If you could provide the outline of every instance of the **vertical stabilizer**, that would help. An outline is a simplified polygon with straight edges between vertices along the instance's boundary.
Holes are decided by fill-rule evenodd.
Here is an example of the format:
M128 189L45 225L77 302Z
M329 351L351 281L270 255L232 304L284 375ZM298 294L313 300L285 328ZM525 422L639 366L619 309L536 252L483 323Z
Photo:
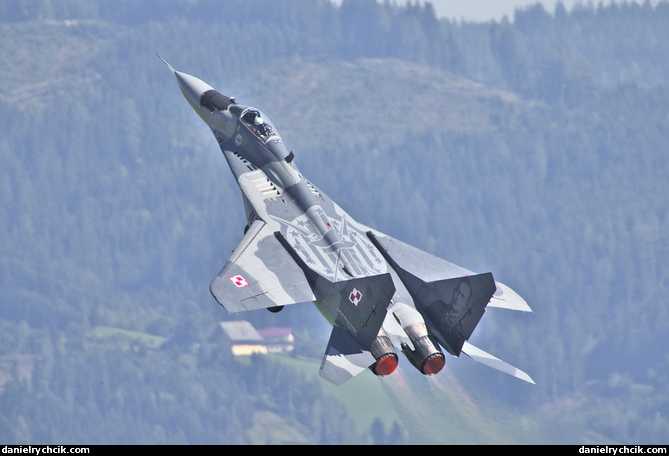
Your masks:
M366 369L376 361L369 351L363 349L359 343L347 332L339 327L334 326L320 368L319 375L326 380L340 387L341 385Z

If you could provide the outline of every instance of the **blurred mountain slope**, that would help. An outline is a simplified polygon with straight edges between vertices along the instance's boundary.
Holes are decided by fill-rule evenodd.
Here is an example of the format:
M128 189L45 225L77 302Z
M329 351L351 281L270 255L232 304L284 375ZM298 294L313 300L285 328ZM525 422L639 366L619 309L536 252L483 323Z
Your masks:
M628 5L550 13L535 8L519 12L513 24L465 24L435 21L428 8L349 1L339 9L326 2L288 1L279 10L265 2L229 2L207 17L208 2L171 2L155 17L136 2L121 2L112 14L108 2L65 2L69 9L17 0L18 10L1 10L0 93L0 272L3 373L3 442L57 442L246 443L258 438L257 427L281 417L296 441L319 442L370 442L371 436L324 396L319 385L261 359L243 370L207 350L193 352L217 320L229 318L208 294L207 286L241 238L244 222L240 194L210 133L184 101L170 73L154 55L157 51L178 69L202 78L220 91L263 110L277 126L303 173L356 219L463 266L490 272L522 294L536 313L527 316L490 309L472 342L529 372L540 386L533 389L463 359L448 361L460 386L470 396L501 400L547 434L546 441L641 443L662 443L669 428L669 359L666 354L669 320L662 298L667 294L669 94L663 60L655 60L663 34L647 17L667 14L665 1L648 10ZM260 326L292 326L302 336L297 352L318 359L327 341L327 326L312 307L244 315ZM183 345L174 352L131 351L89 340L95 325L182 336ZM607 54L605 80L588 38L600 35L604 47L619 22L650 40L630 40L623 55ZM429 59L429 41L417 37L436 37L452 58ZM416 430L423 423L401 424L410 442L434 439ZM199 424L231 412L235 417L197 431ZM376 18L365 28L344 18L357 15ZM632 55L646 62L633 72L623 72ZM319 16L321 27L299 28ZM572 34L576 26L592 34ZM527 17L545 22L539 29Z

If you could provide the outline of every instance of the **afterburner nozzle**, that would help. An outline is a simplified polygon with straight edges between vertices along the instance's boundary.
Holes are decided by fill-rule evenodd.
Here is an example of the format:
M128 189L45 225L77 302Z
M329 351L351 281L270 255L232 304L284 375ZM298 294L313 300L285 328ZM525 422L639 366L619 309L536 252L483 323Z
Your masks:
M398 365L398 358L393 347L391 342L383 328L379 331L379 334L372 344L370 350L376 361L370 368L375 375L383 377L389 375L395 371Z

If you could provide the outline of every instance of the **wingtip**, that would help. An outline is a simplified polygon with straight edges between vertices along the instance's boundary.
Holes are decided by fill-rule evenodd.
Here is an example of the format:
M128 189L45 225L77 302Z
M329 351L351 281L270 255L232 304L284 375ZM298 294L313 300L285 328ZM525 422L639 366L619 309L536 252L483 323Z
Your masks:
M525 381L533 385L536 385L535 381L526 373L518 368L517 376L516 374L515 377Z

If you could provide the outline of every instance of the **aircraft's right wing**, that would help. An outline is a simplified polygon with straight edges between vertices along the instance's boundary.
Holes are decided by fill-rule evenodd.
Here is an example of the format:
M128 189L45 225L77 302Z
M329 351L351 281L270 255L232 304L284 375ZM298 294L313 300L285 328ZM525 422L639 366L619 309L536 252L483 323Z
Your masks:
M268 224L257 218L252 224L231 257L210 285L210 290L215 299L230 313L312 301L316 299L309 283L302 270L295 262L277 239Z

